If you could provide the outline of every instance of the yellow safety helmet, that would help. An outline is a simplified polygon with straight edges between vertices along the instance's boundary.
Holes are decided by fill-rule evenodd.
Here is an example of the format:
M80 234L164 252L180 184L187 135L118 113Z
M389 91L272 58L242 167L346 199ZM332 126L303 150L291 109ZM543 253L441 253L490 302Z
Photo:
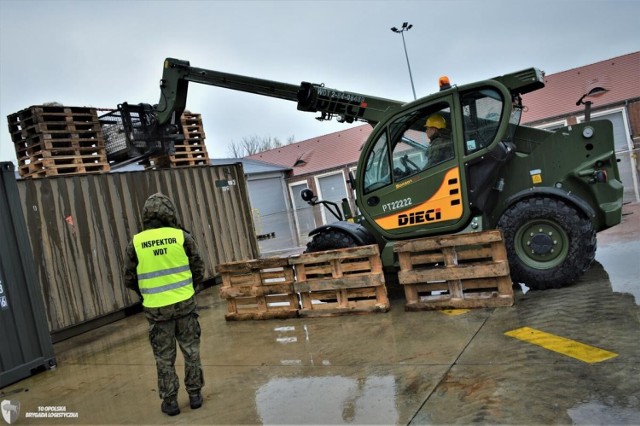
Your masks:
M442 116L438 114L434 114L429 117L426 121L425 127L432 127L440 129L446 129L446 121Z

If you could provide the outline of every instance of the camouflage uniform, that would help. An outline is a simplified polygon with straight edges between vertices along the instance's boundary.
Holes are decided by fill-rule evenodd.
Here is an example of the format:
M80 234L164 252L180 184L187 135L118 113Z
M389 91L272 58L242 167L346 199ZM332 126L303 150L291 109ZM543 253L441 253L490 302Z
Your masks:
M178 377L175 370L176 350L176 340L179 345L185 361L185 385L187 392L191 395L199 393L204 384L204 380L200 360L200 338L201 334L195 297L165 307L151 308L145 307L144 311L149 324L149 337L156 361L159 395L163 400L176 398L179 387ZM182 229L177 220L175 207L169 198L158 192L147 199L143 209L143 229L166 227ZM184 249L188 258L195 290L202 283L204 272L204 264L199 254L195 239L184 229ZM125 286L141 296L136 271L138 260L132 240L126 248L124 272Z
M454 155L452 142L449 133L444 129L440 129L436 135L430 140L429 157L429 164L432 165L438 164L447 160L451 159Z

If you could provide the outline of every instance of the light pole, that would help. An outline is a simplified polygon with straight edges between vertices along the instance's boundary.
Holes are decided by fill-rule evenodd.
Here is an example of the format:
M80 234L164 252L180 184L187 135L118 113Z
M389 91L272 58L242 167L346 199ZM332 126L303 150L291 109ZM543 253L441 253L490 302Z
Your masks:
M412 28L412 25L407 22L404 22L401 29L394 27L390 29L395 33L400 33L402 37L405 55L407 63L411 84L414 97L414 100L417 99L412 76L406 45L404 37L404 32Z
M608 89L598 86L592 88L589 92L585 94L576 102L576 106L583 104L585 105L585 122L589 122L591 118L591 114L592 100L583 101L587 97L596 97L608 92Z

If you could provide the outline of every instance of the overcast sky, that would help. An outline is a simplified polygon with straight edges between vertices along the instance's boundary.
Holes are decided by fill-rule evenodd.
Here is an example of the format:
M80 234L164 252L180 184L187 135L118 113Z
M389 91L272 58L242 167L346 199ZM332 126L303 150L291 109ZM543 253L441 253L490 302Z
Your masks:
M0 115L5 124L0 132L0 161L17 161L5 116L31 106L55 101L68 106L116 107L120 102L157 104L164 58L173 57L190 61L193 66L296 84L306 80L336 89L407 101L413 97L401 36L389 30L407 21L414 27L404 35L418 98L436 91L438 77L446 73L454 84L462 84L534 66L551 74L640 50L640 0L546 0L300 1L153 1L149 0L127 1L0 0ZM191 83L186 107L202 115L209 155L215 158L228 157L228 143L253 135L276 137L285 142L291 135L298 141L348 128L343 124L316 121L313 114L296 111L296 103Z

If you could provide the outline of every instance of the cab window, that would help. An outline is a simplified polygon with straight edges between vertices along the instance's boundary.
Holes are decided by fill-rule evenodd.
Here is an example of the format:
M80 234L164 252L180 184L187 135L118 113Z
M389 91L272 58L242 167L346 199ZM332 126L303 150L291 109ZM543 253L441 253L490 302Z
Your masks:
M391 178L388 154L387 134L385 131L378 139L369 154L365 164L364 181L364 192L365 194L379 188L383 187L391 182Z
M407 178L449 160L454 158L454 147L451 131L451 109L449 103L441 102L435 105L408 113L394 121L387 127L386 131L379 136L368 156L365 163L364 182L364 190L365 194L390 184ZM388 146L392 147L390 154Z
M501 94L497 90L490 88L476 90L463 94L461 98L463 117L465 141L465 153L470 154L478 150L489 146L495 138L501 121L504 102Z
M451 111L448 104L442 103L410 114L397 121L402 121L402 126L398 125L398 131L394 138L393 150L392 152L394 181L402 180L449 160L454 157L454 148L451 131Z

